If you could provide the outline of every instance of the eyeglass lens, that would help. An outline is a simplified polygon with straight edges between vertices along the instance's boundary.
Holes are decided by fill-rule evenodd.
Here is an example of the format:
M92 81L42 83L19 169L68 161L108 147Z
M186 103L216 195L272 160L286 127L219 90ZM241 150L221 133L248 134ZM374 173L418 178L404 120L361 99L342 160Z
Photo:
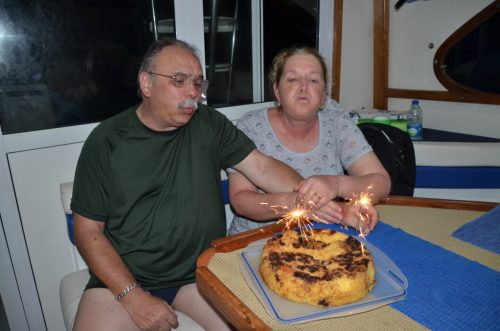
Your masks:
M156 75L166 77L172 79L174 86L180 88L185 88L187 83L192 83L195 89L203 94L205 94L208 88L209 82L208 80L204 80L200 78L191 78L190 76L182 74L177 74L173 76L158 73L154 72L147 72L152 75Z
M208 87L208 82L207 80L199 79L195 79L189 78L185 76L179 75L171 77L173 78L174 86L181 88L184 88L188 83L192 82L192 83L196 90L197 90L204 93Z

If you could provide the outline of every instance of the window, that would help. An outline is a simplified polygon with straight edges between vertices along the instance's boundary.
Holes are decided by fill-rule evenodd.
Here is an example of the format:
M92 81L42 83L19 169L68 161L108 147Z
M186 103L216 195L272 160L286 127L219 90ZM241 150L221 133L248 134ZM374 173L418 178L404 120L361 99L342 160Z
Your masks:
M206 76L210 81L207 104L218 108L273 100L267 80L271 60L280 49L294 45L318 46L319 1L293 0L202 0L196 1L158 0L8 0L0 3L0 124L3 134L8 134L99 122L138 103L136 75L140 60L148 45L156 38L165 35L180 35L194 23L187 18L176 23L175 14L180 6L186 12L201 10L203 19L204 43L202 59L205 63Z
M263 36L264 44L263 60L264 68L264 92L265 100L273 100L272 91L267 78L273 58L278 52L284 48L294 46L307 46L317 48L318 5L318 1L263 1L263 10L264 32Z
M319 1L277 0L270 1L226 0L203 0L203 14L204 48L206 76L210 83L207 103L216 108L241 105L250 103L269 101L273 99L267 78L272 59L280 49L296 45L317 46L318 7ZM159 21L170 26L175 24L172 19ZM174 28L161 29L173 35ZM176 5L181 6L185 3L178 1Z
M482 94L500 95L500 6L496 3L492 3L465 24L447 39L436 53L435 65L434 67L436 75L442 84L451 91L463 91Z
M131 0L71 0L9 0L1 5L0 15L0 123L4 134L21 132L87 123L98 122L139 102L136 80L137 69L142 55L153 37L149 32L147 23L151 14L150 2Z

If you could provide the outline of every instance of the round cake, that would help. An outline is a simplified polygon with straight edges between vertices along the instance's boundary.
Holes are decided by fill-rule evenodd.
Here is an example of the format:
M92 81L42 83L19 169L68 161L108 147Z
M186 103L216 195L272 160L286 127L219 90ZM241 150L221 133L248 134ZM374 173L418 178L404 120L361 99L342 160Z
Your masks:
M287 231L272 238L265 245L261 255L259 272L266 284L280 296L293 301L320 306L337 306L353 302L365 297L375 284L375 268L371 254L365 246L362 250L361 244L358 240L343 233L328 229L314 229L305 233L309 234L305 237L295 230Z

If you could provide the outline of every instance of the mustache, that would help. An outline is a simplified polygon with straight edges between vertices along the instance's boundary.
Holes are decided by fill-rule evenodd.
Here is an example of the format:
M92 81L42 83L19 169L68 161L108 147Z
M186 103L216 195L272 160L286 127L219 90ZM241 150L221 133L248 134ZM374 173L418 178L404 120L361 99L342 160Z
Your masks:
M195 110L197 110L198 106L198 103L193 99L186 99L178 104L178 107L181 108L191 108L191 107Z

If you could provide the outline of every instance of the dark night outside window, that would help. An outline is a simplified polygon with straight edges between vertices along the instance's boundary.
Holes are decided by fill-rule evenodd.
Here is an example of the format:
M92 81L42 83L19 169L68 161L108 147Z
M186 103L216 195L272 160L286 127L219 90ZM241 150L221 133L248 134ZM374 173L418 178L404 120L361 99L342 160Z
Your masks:
M139 63L146 48L154 39L153 4L156 22L174 22L174 2L170 0L8 0L0 3L0 123L3 134L9 134L99 122L140 102L137 92L137 72ZM213 3L218 3L218 17L237 17L237 24L231 80L228 71L220 70L212 74L208 95L208 104L217 107L232 106L273 100L267 78L272 58L282 48L298 45L317 46L318 1L279 0L262 1L263 29L262 71L265 77L260 77L258 68L253 68L252 22L250 1L242 0L205 0L203 9L205 18L210 15ZM208 66L212 53L216 64L227 63L231 48L231 34L219 34L214 44L210 44L209 33L205 30L205 61ZM264 95L256 101L253 86L254 79L261 79L264 85ZM175 35L175 28L171 28L169 34Z
M434 69L437 77L443 85L451 91L474 93L478 97L483 98L500 94L500 7L498 3L493 2L472 18L451 35L440 47L436 53L434 65Z

